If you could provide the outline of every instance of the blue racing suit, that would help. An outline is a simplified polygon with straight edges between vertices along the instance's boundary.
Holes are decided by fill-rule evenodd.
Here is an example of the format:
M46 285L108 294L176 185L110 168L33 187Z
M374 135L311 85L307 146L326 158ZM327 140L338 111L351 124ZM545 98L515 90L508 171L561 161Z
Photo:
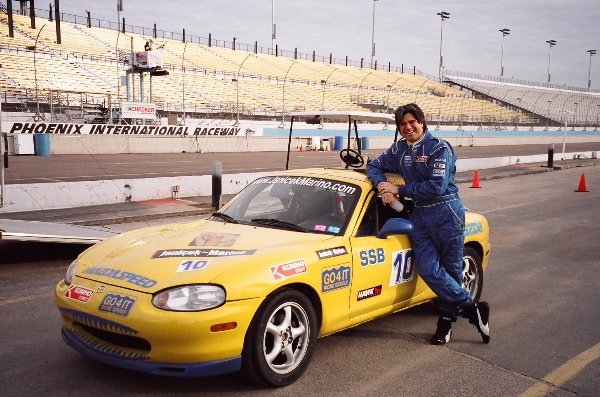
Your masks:
M433 136L427 130L422 139L412 146L404 139L394 143L389 149L367 165L366 170L368 177L375 187L381 182L386 181L385 173L399 173L407 184L399 186L399 195L413 200L414 208L410 218L415 227L414 231L409 236L413 246L413 254L419 274L440 300L439 308L442 315L455 316L461 308L471 305L473 301L468 292L462 288L462 268L464 245L464 231L465 217L464 208L455 184L456 158L455 151L449 143Z

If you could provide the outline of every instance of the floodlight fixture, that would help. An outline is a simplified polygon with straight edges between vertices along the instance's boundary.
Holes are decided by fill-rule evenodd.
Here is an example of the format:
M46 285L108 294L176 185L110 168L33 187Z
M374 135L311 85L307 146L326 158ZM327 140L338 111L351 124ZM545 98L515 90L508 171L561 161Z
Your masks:
M437 13L441 18L440 40L440 52L439 73L439 79L440 83L442 81L443 61L442 51L443 33L443 21L450 18L450 13L448 12L442 11L438 13Z
M550 83L551 79L550 67L551 61L551 53L552 47L556 45L556 40L548 40L545 42L549 44L549 48L548 67L548 81L547 79L548 84Z
M510 34L510 29L504 28L499 30L502 34L502 42L501 61L501 72L500 77L502 78L504 74L503 56L504 50L504 37Z
M589 50L587 51L590 55L589 63L588 76L588 92L590 91L591 85L591 62L592 56L596 54L596 50Z

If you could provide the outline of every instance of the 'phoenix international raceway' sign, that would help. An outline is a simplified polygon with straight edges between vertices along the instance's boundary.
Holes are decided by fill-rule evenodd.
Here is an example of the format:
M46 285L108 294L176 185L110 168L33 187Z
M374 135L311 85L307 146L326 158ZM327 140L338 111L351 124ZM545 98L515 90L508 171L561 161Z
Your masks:
M118 125L96 124L58 123L49 123L7 122L2 125L2 130L11 133L21 133L32 134L36 133L57 134L80 135L90 134L101 135L151 135L174 136L229 136L262 135L262 128L245 128L231 126L213 127L191 126L181 126L141 125Z

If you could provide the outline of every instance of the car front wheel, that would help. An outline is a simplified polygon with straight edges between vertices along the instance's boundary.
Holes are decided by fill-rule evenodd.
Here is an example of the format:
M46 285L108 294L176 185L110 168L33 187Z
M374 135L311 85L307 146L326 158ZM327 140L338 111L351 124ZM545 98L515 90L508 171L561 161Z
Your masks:
M474 248L466 246L464 251L462 272L463 278L462 286L470 295L475 302L479 301L482 292L483 284L483 274L482 261L477 251Z
M246 377L255 382L262 384L279 387L288 385L296 381L306 370L312 357L317 334L317 315L309 299L300 292L290 289L283 289L265 301L253 319L245 339L242 355L242 372Z

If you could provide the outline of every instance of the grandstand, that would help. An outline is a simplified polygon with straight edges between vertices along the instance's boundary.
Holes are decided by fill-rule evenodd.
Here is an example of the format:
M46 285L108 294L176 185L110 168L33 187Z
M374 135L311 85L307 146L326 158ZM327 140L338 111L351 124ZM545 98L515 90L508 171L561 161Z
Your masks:
M9 37L8 17L4 9L0 16L0 86L3 111L32 112L42 118L64 121L67 115L92 104L107 110L124 101L149 102L156 104L158 117L173 115L199 118L265 120L287 120L290 112L318 110L392 112L397 106L410 102L417 102L427 114L430 125L476 126L480 128L499 129L522 126L545 128L560 126L569 118L569 125L597 129L600 106L600 94L489 81L450 75L445 75L443 83L419 74L383 68L366 68L345 64L307 59L260 53L256 48L243 50L241 45L217 46L211 41L204 43L173 39L175 33L158 38L152 30L139 32L121 31L99 26L90 27L74 22L61 22L61 44L57 44L55 22L37 16L33 30L29 16L13 15L14 26L13 37ZM129 88L120 85L130 66L129 53L143 51L145 42L150 42L154 51L161 51L167 76L145 76L145 90L141 92L140 73L135 73Z

